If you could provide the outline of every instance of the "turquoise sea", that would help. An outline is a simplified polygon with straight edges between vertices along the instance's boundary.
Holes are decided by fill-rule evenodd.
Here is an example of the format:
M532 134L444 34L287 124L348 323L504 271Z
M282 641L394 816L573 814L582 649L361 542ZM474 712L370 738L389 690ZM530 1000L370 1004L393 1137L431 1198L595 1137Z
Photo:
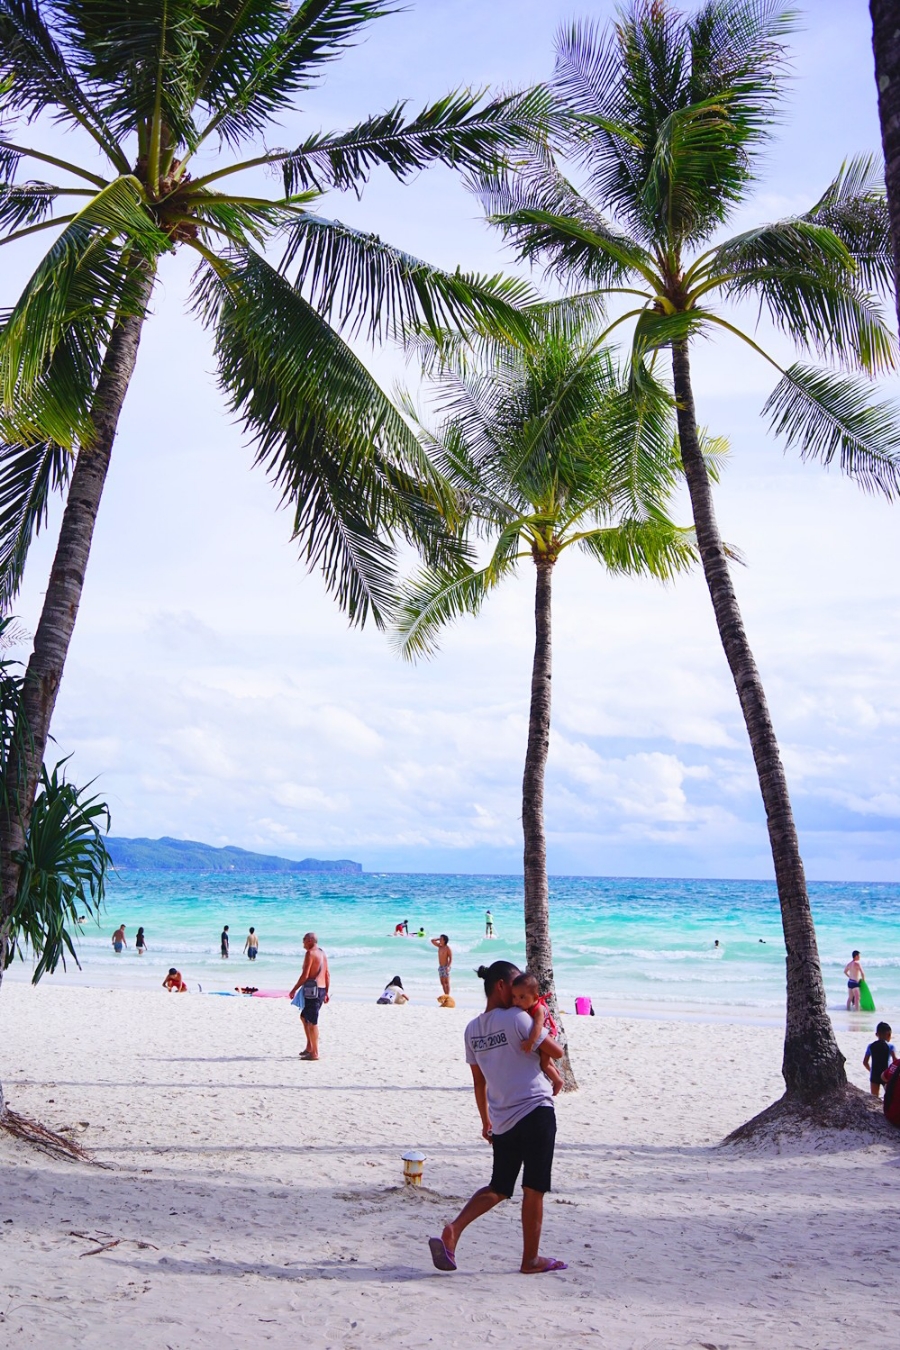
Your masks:
M64 985L158 987L171 964L182 970L193 991L229 990L242 983L275 990L290 987L300 970L303 932L313 929L330 958L334 997L373 1000L392 976L399 974L414 1000L432 1001L438 993L436 952L426 939L392 937L394 924L407 918L411 931L423 925L429 937L446 931L454 952L453 996L464 1006L476 1006L480 994L473 968L503 955L523 962L522 880L513 876L394 874L250 874L125 871L112 878L102 924L86 923L77 942L82 971L72 966L50 979ZM653 1017L780 1021L784 1004L784 951L774 884L761 882L552 877L551 883L552 930L557 981L564 1009L580 994L591 996L598 1014L625 1011ZM846 994L842 971L853 947L859 948L879 1012L900 1017L900 884L817 883L810 886L830 1007L843 1010ZM240 954L250 924L260 935L260 956L254 965ZM130 948L120 956L113 954L109 935L123 921ZM219 957L219 935L225 922L231 927L232 957L226 964ZM149 953L138 959L132 943L139 923L145 927ZM15 962L6 978L30 979L29 963ZM484 938L484 911L493 911L496 937Z

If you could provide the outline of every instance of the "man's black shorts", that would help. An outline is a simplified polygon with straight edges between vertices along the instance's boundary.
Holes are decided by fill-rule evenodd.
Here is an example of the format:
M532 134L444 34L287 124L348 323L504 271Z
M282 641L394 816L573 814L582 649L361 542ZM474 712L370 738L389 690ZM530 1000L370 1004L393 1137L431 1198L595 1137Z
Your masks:
M317 1025L319 1018L319 1013L324 1002L325 991L324 988L320 988L317 997L304 999L301 1017L308 1025Z
M508 1198L512 1195L519 1172L523 1169L522 1186L544 1193L551 1190L551 1175L556 1132L556 1115L553 1106L542 1106L536 1108L508 1131L492 1137L493 1155L493 1169L489 1189Z

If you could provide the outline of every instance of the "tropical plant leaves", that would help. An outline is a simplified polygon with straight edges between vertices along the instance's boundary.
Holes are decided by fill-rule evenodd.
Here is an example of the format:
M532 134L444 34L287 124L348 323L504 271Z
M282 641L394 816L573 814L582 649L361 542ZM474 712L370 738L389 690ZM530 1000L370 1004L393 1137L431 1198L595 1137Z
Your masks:
M439 561L446 533L439 514L441 487L409 426L352 351L301 294L257 254L235 252L218 273L207 268L198 289L197 306L214 329L221 381L255 446L257 463L263 465L293 513L293 530L306 563L321 570L327 586L353 623L362 623L370 613L377 623L384 623L391 605L396 540L409 539Z
M837 456L841 469L867 490L880 492L892 500L900 491L900 409L895 402L873 402L870 385L849 376L798 364L789 367L762 409L768 415L773 434L784 436L790 446L799 450L803 459L816 459L829 466Z
M446 327L464 328L474 321L503 336L528 337L528 323L520 309L535 299L531 285L519 279L444 271L387 244L374 235L366 234L338 222L307 214L290 228L281 270L290 271L321 315L352 334L363 331L373 340L387 332L424 328L437 335Z
M286 195L306 187L350 189L359 192L375 166L384 166L401 181L430 164L440 162L462 171L484 173L493 165L498 168L503 153L539 135L546 125L550 102L547 91L538 89L497 99L483 106L482 95L466 90L455 90L406 120L404 102L339 134L314 134L281 161Z
M112 864L103 836L109 829L110 819L108 807L96 797L66 780L63 760L49 772L44 765L21 858L21 871L16 901L10 916L6 964L27 944L36 959L31 983L37 984L44 974L52 972L70 956L80 968L71 932L81 917L98 916L103 905L107 873Z
M37 442L25 446L14 444L0 447L0 613L7 613L20 587L28 551L33 538L46 523L51 494L64 491L68 483L71 458L59 445L51 442Z

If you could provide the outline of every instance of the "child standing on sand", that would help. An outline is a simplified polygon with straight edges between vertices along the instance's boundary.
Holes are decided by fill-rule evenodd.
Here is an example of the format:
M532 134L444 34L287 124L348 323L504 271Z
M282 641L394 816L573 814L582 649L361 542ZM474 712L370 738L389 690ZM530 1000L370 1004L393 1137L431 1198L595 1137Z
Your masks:
M876 1039L868 1046L864 1056L863 1065L870 1073L870 1091L876 1098L880 1096L883 1075L891 1063L897 1060L895 1049L890 1040L892 1033L891 1027L885 1022L880 1022L876 1028Z
M558 1036L558 1028L541 996L539 984L535 976L526 972L515 977L512 984L513 1005L528 1013L533 1021L533 1029L528 1039L522 1043L522 1050L528 1053L532 1051L545 1028L549 1036ZM552 1084L554 1097L563 1087L563 1080L543 1042L538 1047L542 1071Z

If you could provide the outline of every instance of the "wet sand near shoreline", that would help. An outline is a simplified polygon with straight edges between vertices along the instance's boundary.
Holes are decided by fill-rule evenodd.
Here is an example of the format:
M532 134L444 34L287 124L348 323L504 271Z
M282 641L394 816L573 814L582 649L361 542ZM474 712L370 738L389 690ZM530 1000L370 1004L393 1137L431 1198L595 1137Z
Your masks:
M440 1276L431 1265L426 1240L490 1174L461 1046L468 1011L413 1004L400 1008L334 1002L322 1011L322 1061L305 1064L297 1015L285 1002L115 990L39 988L8 984L0 996L0 1064L11 1107L72 1132L104 1168L59 1162L0 1136L0 1329L15 1347L98 1347L125 1341L131 1350L197 1347L454 1347L549 1342L623 1350L670 1350L701 1346L805 1350L881 1346L887 1333L900 1152L883 1145L826 1149L814 1138L803 1154L742 1153L717 1146L722 1136L780 1094L780 1032L774 1028L603 1017L568 1019L580 1092L560 1099L555 1188L546 1205L544 1251L570 1263L565 1274L519 1276L518 1203L505 1204L470 1228L460 1245L458 1273ZM838 1031L853 1081L866 1083L861 1063L870 1027ZM427 1154L423 1190L403 1187L401 1154L412 1146Z

